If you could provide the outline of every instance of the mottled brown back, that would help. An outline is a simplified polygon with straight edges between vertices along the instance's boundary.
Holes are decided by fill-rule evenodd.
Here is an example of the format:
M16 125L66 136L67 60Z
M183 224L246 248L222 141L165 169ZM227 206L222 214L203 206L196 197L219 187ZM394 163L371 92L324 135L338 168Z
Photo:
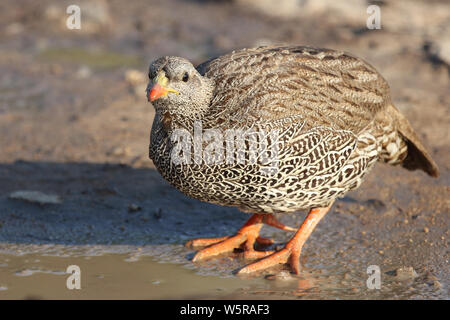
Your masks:
M363 60L344 52L327 49L319 49L302 46L283 46L281 47L264 47L240 50L205 62L197 67L200 73L216 80L216 89L210 115L229 125L245 122L280 119L299 114L309 119L312 125L324 125L332 128L349 130L357 135L370 127L378 124L378 134L389 133L382 130L392 130L394 134L385 142L386 147L391 140L402 137L398 144L404 143L407 148L405 155L390 155L397 158L389 163L401 165L410 170L421 169L436 178L439 174L437 166L428 153L413 130L408 121L391 103L389 86L383 77L369 64Z

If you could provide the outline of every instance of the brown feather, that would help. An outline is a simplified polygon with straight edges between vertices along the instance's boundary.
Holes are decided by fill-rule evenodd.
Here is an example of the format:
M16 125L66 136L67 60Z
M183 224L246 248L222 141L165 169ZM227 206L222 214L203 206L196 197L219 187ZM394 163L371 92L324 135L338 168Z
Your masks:
M425 148L422 144L416 133L415 133L406 117L402 114L391 104L387 109L388 114L393 118L397 126L397 128L401 136L405 139L407 146L407 155L402 164L403 167L409 170L421 169L433 177L439 177L439 172L438 167Z

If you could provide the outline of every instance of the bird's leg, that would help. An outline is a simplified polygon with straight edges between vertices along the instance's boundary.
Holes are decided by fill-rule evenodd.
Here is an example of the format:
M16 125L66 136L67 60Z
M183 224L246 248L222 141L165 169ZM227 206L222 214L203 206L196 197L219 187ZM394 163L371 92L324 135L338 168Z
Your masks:
M289 263L294 273L299 274L300 272L300 266L299 259L302 247L316 226L329 210L331 206L331 203L330 206L323 208L317 208L311 209L303 223L294 236L285 246L284 248L259 261L246 266L239 271L238 274L245 274L265 269L278 264Z
M273 251L258 251L254 250L254 243L255 241L261 245L266 246L273 244L275 242L271 239L264 238L258 237L254 240L250 235L245 243L245 249L243 255L245 259L254 259L263 258L275 252ZM285 225L278 221L273 215L269 214L264 214L262 222L273 227L281 229L287 231L296 231L296 229Z
M229 236L223 236L225 237L211 238L200 238L191 240L186 243L186 247L194 248L203 247L209 246L223 241L231 237ZM296 231L297 229L287 226L286 226L280 222L274 217L270 214L256 214L251 217L243 227L251 221L253 222L252 217L253 219L255 215L262 216L262 222L273 227L281 229L287 231ZM267 246L273 244L273 240L261 237L258 236L255 240L259 245Z
M269 245L274 242L270 239L259 237L259 233L263 223L288 231L294 231L296 230L282 224L269 214L254 214L237 232L234 236L208 239L195 239L186 243L186 247L193 247L210 246L202 250L201 250L194 256L193 261L199 261L204 259L210 257L234 250L244 244L244 257L251 259L264 257L274 252L266 251L259 252L254 250L254 244L256 242L262 245Z
M297 231L297 229L285 225L280 222L271 214L263 214L263 223L276 228L287 231Z

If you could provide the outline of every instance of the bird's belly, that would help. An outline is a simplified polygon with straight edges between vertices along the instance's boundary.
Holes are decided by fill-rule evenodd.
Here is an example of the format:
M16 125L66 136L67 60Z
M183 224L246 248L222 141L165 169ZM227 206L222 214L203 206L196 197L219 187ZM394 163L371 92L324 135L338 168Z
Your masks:
M273 213L293 212L314 207L323 207L328 205L336 198L342 196L350 190L358 187L367 168L359 172L347 170L353 165L351 164L334 173L315 174L307 175L313 168L297 168L293 170L291 166L280 166L277 172L272 175L262 173L259 166L228 166L224 165L206 166L196 165L172 166L171 170L160 171L164 178L180 191L193 198L211 203L228 206L235 206L246 212Z
M270 213L291 212L303 209L326 206L331 203L334 199L359 186L363 177L377 160L376 142L372 141L367 142L367 136L360 140L345 131L337 133L325 128L319 128L308 131L298 137L298 145L292 142L283 144L279 150L279 157L275 167L263 166L259 163L235 163L203 164L188 163L176 164L172 161L169 143L159 143L152 153L154 163L163 177L179 190L189 196L202 201L228 206L236 206L245 211L251 212ZM339 148L334 145L335 137L341 138Z

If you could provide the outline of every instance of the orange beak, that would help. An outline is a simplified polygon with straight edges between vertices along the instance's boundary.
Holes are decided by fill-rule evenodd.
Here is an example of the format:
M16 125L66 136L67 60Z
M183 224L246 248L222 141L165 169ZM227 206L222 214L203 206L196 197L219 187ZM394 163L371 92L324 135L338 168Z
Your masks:
M155 83L152 87L148 94L148 101L152 102L159 98L168 94L168 90L163 87L157 83Z
M152 80L153 84L152 88L151 89L148 93L148 101L152 102L160 98L161 97L167 96L169 92L172 92L178 94L180 93L176 90L167 87L169 80L165 75L160 73Z

